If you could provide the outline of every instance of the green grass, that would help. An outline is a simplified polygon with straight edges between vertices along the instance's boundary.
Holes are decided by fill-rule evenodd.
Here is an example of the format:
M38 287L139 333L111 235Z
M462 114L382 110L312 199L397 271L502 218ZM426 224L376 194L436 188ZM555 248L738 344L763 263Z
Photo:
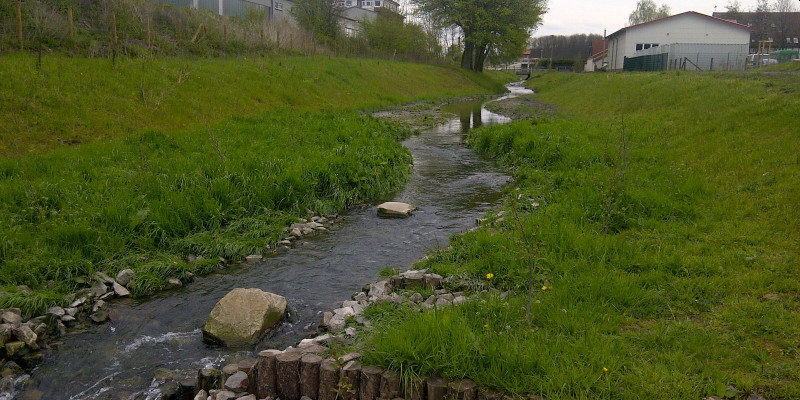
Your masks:
M800 234L800 137L796 136L800 102L797 80L753 74L663 72L628 74L546 74L531 80L540 100L559 106L560 114L553 118L478 129L470 133L469 145L511 169L517 181L506 193L504 222L451 238L450 248L438 251L419 266L444 274L466 274L478 280L493 272L496 287L515 291L509 302L492 299L429 314L389 308L380 310L374 330L364 341L366 361L424 374L435 374L453 378L468 376L484 386L516 393L537 393L549 398L696 399L711 395L724 396L730 384L738 390L737 399L755 391L771 399L800 398L800 275L798 253ZM538 258L530 325L525 322L528 269L527 257L533 251ZM520 221L527 232L536 234L533 250L522 240ZM621 151L622 119L626 130L625 151Z
M99 269L111 274L128 267L137 271L129 289L137 296L161 290L170 276L186 280L218 269L218 257L235 260L249 254L260 253L284 235L283 228L311 210L323 214L341 210L357 202L374 199L401 186L409 170L410 156L397 140L411 132L360 115L355 109L368 109L412 100L501 91L503 76L467 73L455 68L376 60L278 56L262 56L219 59L185 58L118 58L114 64L110 60L46 55L38 69L35 56L20 53L0 56L0 255L0 307L20 307L30 316L67 301L65 295L86 286L86 277ZM186 263L188 253L205 257L200 262ZM33 288L34 295L25 295L19 284Z
M284 235L283 228L310 209L322 214L335 212L357 202L375 198L399 187L405 181L411 162L408 152L397 141L411 132L350 112L301 112L281 108L259 117L235 118L209 127L171 133L147 131L108 142L100 142L0 162L0 238L0 282L12 294L1 299L0 306L24 306L28 312L40 312L60 295L82 287L83 278L99 269L111 274L128 267L137 272L130 287L134 294L146 294L163 288L166 276L189 280L189 273L202 274L215 270L218 256L236 260L248 254L262 253ZM19 283L35 289L38 293L28 298L15 295ZM188 263L183 260L187 253L205 257L206 261ZM48 299L44 302L33 301L36 297Z
M114 65L110 60L45 55L41 69L36 68L36 56L17 53L0 57L0 156L19 157L27 154L91 141L112 139L149 129L172 131L208 125L236 116L261 114L277 107L290 107L296 110L338 110L350 108L373 108L420 99L505 90L497 76L472 74L453 68L380 60L315 57L261 56L218 59L186 58L119 58Z

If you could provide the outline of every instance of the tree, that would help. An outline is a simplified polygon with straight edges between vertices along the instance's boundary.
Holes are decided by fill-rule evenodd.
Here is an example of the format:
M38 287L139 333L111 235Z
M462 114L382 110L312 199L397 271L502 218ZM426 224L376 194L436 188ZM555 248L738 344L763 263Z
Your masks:
M395 52L402 57L419 60L423 60L431 56L439 56L442 52L442 48L435 33L426 31L422 25L404 22L404 20L389 12L381 13L372 21L366 21L362 22L363 36L372 48L389 53Z
M482 72L484 63L490 54L503 58L513 54L519 57L530 34L541 22L541 18L546 10L546 0L411 0L421 14L425 15L442 27L458 26L464 37L461 65L465 69Z
M300 26L315 33L319 38L326 40L332 40L337 38L341 33L341 28L338 22L341 14L341 9L336 2L328 0L295 0L295 5L292 10L292 14Z
M637 2L636 9L629 15L629 24L634 25L670 16L670 8L665 3L660 7L652 0L640 0Z
M738 13L742 11L742 6L739 0L729 0L728 4L726 5L726 9L728 13Z
M776 0L773 7L772 7L775 12L785 13L790 12L796 12L797 10L794 0Z

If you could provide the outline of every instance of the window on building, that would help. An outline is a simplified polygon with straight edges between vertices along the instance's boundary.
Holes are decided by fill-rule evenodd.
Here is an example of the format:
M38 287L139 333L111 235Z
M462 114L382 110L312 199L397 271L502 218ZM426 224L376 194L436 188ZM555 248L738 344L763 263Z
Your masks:
M636 51L642 50L644 45L642 44L636 44Z
M799 37L798 39L796 36L793 40L794 43L796 44L800 43Z
M353 2L350 0L349 0L345 2L345 5L349 7L353 5Z
M375 1L374 3L375 7L380 7L381 5L381 1Z
M283 9L283 3L281 2L275 2L274 7L277 10L282 11Z
M372 6L372 2L370 1L365 1L364 4L366 6Z

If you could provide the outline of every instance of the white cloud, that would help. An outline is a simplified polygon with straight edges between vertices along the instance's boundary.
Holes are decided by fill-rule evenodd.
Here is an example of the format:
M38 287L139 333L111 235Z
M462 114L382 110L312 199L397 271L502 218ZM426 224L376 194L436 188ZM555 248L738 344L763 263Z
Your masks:
M566 35L582 33L587 33L603 34L603 29L606 29L608 34L612 33L624 27L627 23L629 14L635 9L636 0L608 0L604 1L588 0L550 0L548 13L544 15L542 25L533 36L556 35ZM726 11L727 0L683 0L665 1L654 0L660 5L665 3L670 7L673 14L692 11L710 15L716 10L721 12ZM741 2L744 12L756 7L756 0L745 0Z

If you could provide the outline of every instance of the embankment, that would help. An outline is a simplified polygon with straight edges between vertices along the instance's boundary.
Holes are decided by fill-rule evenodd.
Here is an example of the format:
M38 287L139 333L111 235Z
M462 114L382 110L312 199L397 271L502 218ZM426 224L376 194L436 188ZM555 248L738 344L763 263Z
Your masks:
M799 398L797 351L800 332L798 251L800 218L800 158L796 116L800 113L800 84L790 75L667 72L627 74L548 74L532 78L537 100L556 106L556 115L471 131L469 141L476 150L501 162L514 172L516 183L508 190L503 209L486 217L479 230L452 237L449 249L438 250L417 266L444 275L454 274L515 293L507 299L476 300L432 313L420 313L392 305L368 310L375 324L364 340L364 362L408 371L412 374L472 378L480 385L514 393L530 393L552 398L744 398L755 392L769 399Z
M0 129L4 159L0 164L0 220L7 221L0 229L0 283L5 291L0 307L21 307L27 315L44 312L49 306L68 303L64 295L92 284L86 279L100 269L111 275L128 267L137 272L128 287L135 294L145 294L164 288L168 277L184 280L217 269L219 256L231 261L265 251L286 235L283 228L300 217L333 212L392 191L405 181L411 158L398 141L410 131L360 115L352 109L374 107L425 98L491 92L503 86L486 75L470 75L452 68L375 60L310 57L270 57L227 59L121 59L117 61L47 56L38 70L33 56L16 54L0 58ZM189 255L201 256L200 261L186 262Z

